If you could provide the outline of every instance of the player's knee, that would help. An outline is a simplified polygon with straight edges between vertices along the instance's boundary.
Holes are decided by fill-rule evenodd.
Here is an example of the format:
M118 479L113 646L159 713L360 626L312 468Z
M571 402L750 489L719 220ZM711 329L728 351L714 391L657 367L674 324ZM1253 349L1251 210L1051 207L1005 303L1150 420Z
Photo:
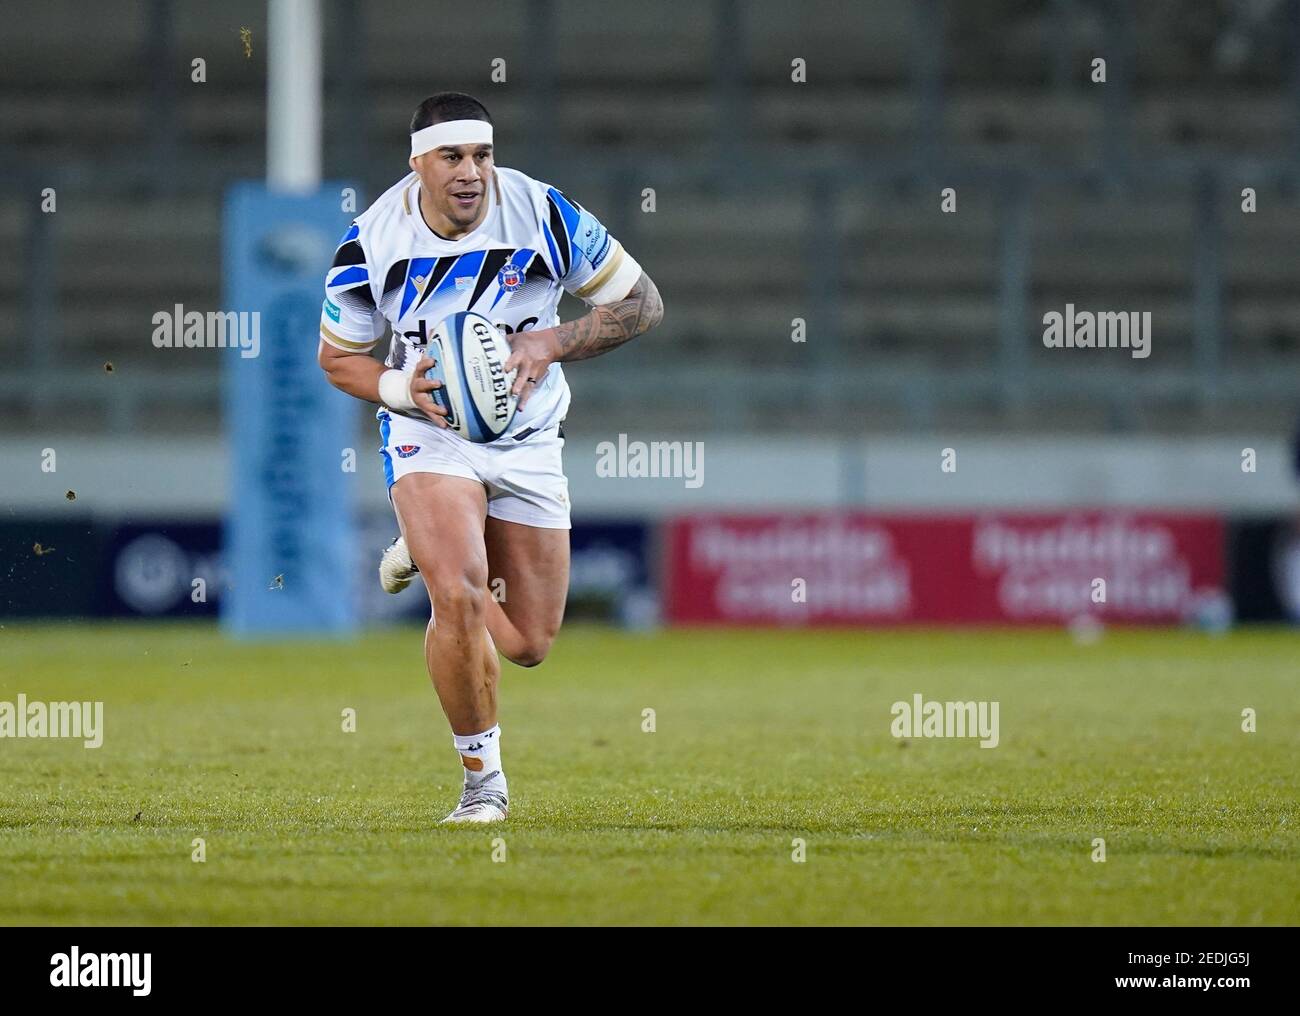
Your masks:
M554 641L555 632L540 632L538 633L526 633L523 642L508 655L509 660L519 666L529 668L538 666L545 660Z
M511 662L521 667L529 668L536 667L544 661L549 650L549 644L527 642L508 657Z
M463 572L450 575L438 575L431 584L430 595L435 617L438 621L468 627L477 627L483 625L486 608L486 585L477 583L475 576Z
M527 644L509 657L510 661L519 667L530 668L538 666L543 662L549 650L549 646Z

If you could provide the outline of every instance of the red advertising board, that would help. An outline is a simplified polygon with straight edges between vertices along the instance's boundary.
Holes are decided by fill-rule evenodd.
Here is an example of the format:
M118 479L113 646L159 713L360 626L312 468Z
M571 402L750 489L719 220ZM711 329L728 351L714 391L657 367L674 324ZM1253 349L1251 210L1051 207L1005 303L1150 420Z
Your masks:
M1089 510L1057 513L989 513L936 516L877 515L861 512L749 515L695 515L672 520L668 530L665 617L673 623L796 625L935 623L1061 624L1085 616L1123 623L1166 623L1184 620L1198 605L1220 595L1224 584L1224 524L1219 516Z

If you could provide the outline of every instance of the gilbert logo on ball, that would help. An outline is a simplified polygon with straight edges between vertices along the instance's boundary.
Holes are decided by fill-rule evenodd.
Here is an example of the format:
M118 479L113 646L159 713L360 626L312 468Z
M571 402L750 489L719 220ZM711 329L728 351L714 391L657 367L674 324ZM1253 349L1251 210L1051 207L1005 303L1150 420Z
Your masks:
M431 393L435 403L448 410L447 426L461 437L476 443L487 443L500 437L511 425L517 406L517 399L511 393L515 372L507 373L504 366L511 353L510 344L505 335L483 316L470 312L458 312L441 321L430 336L428 354L438 362L426 372L426 378L442 381L442 387Z

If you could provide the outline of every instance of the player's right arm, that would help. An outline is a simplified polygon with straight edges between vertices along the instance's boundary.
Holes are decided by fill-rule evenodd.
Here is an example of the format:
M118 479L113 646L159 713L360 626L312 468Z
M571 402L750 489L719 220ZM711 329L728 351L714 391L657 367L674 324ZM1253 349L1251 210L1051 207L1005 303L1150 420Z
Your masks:
M355 397L397 410L421 412L439 426L445 426L446 411L435 404L429 393L440 386L440 382L428 380L424 374L436 361L423 356L411 374L383 366L370 355L381 335L387 331L386 322L376 308L371 288L369 267L354 223L340 243L326 280L326 298L322 307L318 363L333 386Z
M398 370L387 368L367 354L341 350L322 337L318 351L318 362L332 385L350 395L369 402L383 404L395 409L419 410L439 426L445 427L447 411L434 403L429 393L441 386L441 382L426 379L423 373L436 364L434 358L422 357L411 375Z

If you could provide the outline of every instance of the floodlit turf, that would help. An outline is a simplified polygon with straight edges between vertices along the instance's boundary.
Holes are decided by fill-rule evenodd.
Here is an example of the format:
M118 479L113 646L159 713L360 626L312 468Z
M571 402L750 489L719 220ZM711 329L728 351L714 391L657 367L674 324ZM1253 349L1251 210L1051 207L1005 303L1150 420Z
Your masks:
M1300 917L1300 638L1289 632L1108 632L1097 645L1077 645L1063 632L675 632L642 635L571 626L541 669L504 668L501 722L513 817L504 826L447 829L436 824L458 795L459 766L421 661L420 631L404 627L337 644L232 644L207 627L22 625L0 627L0 701L102 699L107 733L100 749L54 740L0 740L0 922L237 924L608 923L1296 924ZM919 693L931 700L998 700L1001 744L891 737L891 704ZM1256 709L1258 732L1241 732L1243 708ZM342 732L343 709L356 709L356 733ZM194 838L206 841L206 863L191 861ZM1106 863L1092 861L1095 837L1105 838ZM795 838L806 841L806 862L792 861ZM655 732L643 732L643 710L654 709Z

